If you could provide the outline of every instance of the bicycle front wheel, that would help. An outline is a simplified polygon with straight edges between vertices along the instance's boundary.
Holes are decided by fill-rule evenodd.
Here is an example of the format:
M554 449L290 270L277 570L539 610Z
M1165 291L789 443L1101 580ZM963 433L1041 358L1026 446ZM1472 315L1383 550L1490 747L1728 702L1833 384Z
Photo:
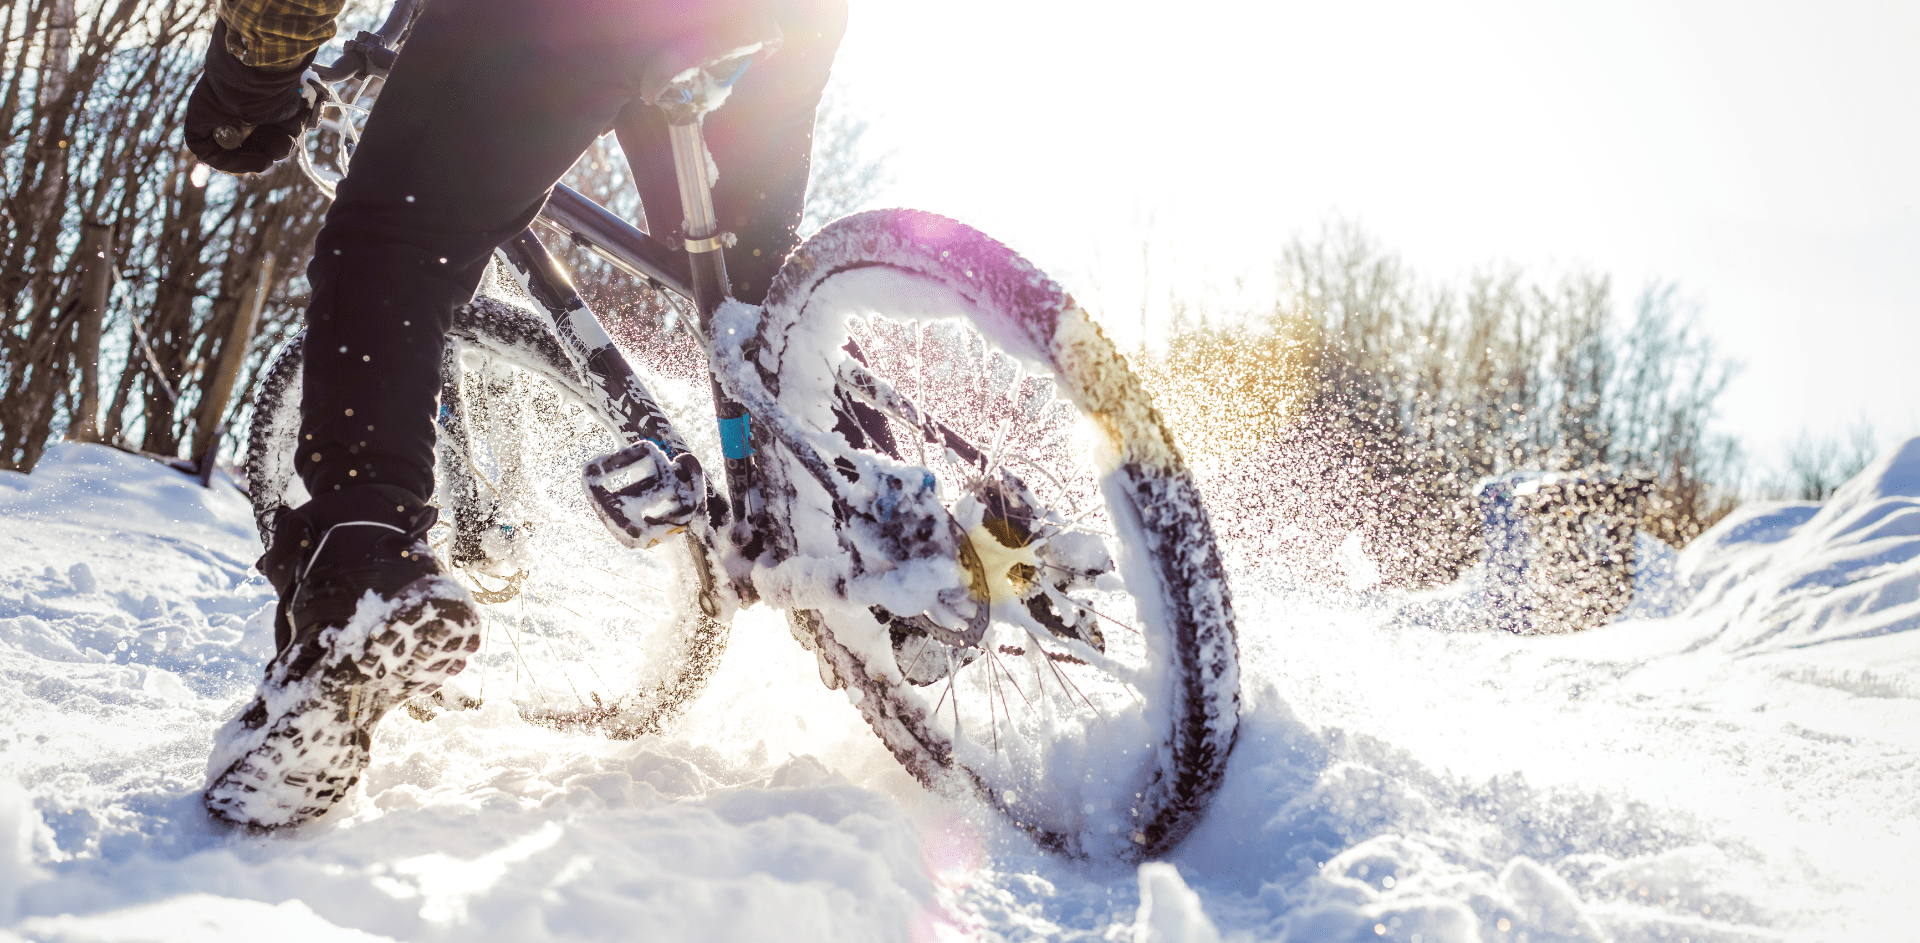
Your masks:
M625 738L655 732L698 694L718 666L727 640L727 624L711 615L721 607L700 579L697 556L705 551L687 534L647 551L627 549L612 538L594 514L579 475L584 463L617 447L618 416L578 380L551 332L536 314L500 300L484 297L456 311L444 372L435 498L441 519L427 537L443 564L482 604L484 646L462 678L461 689L469 698L511 698L528 722ZM258 397L248 456L250 494L264 544L279 510L305 498L293 471L302 372L301 337L294 338L269 370ZM417 716L434 708L414 703Z
M932 472L944 503L970 542L990 603L990 625L976 646L949 645L915 629L913 614L853 603L794 612L795 634L814 648L900 762L932 789L973 791L1047 846L1068 855L1136 860L1165 852L1191 829L1221 780L1237 729L1239 671L1229 591L1204 506L1168 429L1116 349L1067 294L1012 250L953 220L914 211L886 209L841 219L810 239L785 263L763 312L756 361L786 420L810 434L835 432ZM789 507L786 536L798 557L845 555L830 509L803 472L774 470Z

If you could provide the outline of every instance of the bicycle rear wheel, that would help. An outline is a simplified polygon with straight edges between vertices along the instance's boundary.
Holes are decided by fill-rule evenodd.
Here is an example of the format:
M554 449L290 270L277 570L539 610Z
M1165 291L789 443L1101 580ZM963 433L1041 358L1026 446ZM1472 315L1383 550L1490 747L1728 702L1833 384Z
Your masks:
M786 421L809 436L848 428L846 397L866 401L885 420L863 422L867 446L932 471L943 502L969 538L992 599L987 634L972 647L951 647L913 629L910 614L851 603L793 612L794 632L819 655L896 757L931 789L971 789L1048 847L1069 855L1137 859L1163 853L1190 830L1221 780L1237 729L1238 675L1230 595L1207 515L1171 435L1115 348L1067 294L1010 249L952 220L912 210L861 213L829 225L791 256L770 293L757 338L757 364ZM787 548L801 558L850 553L814 478L786 463L774 431L771 501L788 501Z
M529 722L626 738L654 732L697 695L719 663L727 638L727 623L707 614L721 609L702 587L693 555L705 552L689 534L647 551L626 549L609 535L590 507L579 474L584 462L615 448L618 419L577 380L549 328L531 311L485 296L456 312L444 371L436 499L441 520L427 536L445 566L481 601L485 643L460 684L470 698L510 697ZM295 337L271 366L258 397L248 456L250 494L264 543L278 509L305 500L292 466L300 413L301 337Z

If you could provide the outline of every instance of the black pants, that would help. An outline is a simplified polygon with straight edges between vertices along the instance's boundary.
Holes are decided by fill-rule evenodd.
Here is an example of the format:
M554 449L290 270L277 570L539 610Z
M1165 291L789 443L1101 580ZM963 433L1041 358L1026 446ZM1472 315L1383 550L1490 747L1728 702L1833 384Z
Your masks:
M617 123L653 232L664 235L680 227L681 215L663 117L637 99L642 69L659 48L705 28L725 3L672 0L434 0L417 24L381 96L317 241L311 265L300 450L296 467L316 501L308 511L321 527L368 511L350 492L365 484L392 484L430 501L442 349L454 308L470 299L493 249L529 225L553 185L595 138ZM780 51L750 68L721 108L707 117L706 138L720 173L713 197L722 225L741 239L728 256L735 297L757 304L796 237L808 175L813 118L846 22L844 0L774 0L768 5L784 33Z

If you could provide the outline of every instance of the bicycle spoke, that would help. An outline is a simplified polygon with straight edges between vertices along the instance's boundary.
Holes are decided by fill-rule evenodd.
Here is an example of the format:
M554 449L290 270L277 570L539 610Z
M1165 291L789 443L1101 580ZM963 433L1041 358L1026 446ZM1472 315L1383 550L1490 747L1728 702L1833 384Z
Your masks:
M1009 461L1017 461L1028 467L1032 471L1038 474L1054 487L1055 494L1070 501L1072 492L1054 475L1025 455L1015 455L1009 457ZM1079 512L1084 514L1100 507ZM1076 506L1069 510L1079 510Z
M1105 674L1137 698L1137 692L1134 687L1138 679L1139 672L1117 662L1083 642L1075 639L1068 639L1055 636L1053 641L1080 660L1081 664Z
M546 642L559 674L583 709L586 707L586 700L581 694L564 666L550 634L543 632L537 634ZM525 614L524 595L522 601L522 607L523 625L527 620Z
M916 395L911 401L924 417L929 414L919 405L927 399L926 392L924 345L924 324L916 322L914 329L916 348L914 362L916 385ZM924 436L914 434L910 436L914 440L919 461L923 468L928 464Z
M1007 439L1012 423L1012 417L1008 416L1003 418L995 439L993 448L985 467L982 472L983 477L990 478L994 472L998 471L1004 458Z
M596 564L587 563L585 564L610 576L657 593L664 595L664 590L633 577L626 576Z
M1105 509L1093 505L1068 520L1058 521L1043 520L1036 522L1037 529L1051 526L1058 528L1051 533L1032 535L1027 545L1030 549L1043 546L1054 537L1067 532L1085 533L1111 540L1111 535L1098 531L1075 527L1079 522L1096 511Z
M930 646L930 641L924 641L921 645L916 648L914 657L908 667L903 670L903 677L911 677L913 669L924 655Z
M611 594L600 588L582 580L581 585L622 605L642 615L651 618L659 616L657 612L647 612L627 601Z
M568 612L583 622L591 621L581 614L557 600L548 599L535 595L535 599L548 605L555 606ZM613 686L607 683L594 666L593 659L583 659L589 671L599 683L601 687L613 694ZM609 637L609 641L615 643L613 647L614 651L618 651L617 639L613 638L612 633L603 629ZM549 643L551 647L551 637Z
M1075 607L1107 621L1118 627L1137 635L1143 634L1139 629L1098 611L1074 599L1070 596L1041 581L1043 589L1048 595L1050 599L1062 600ZM1065 569L1048 564L1042 564L1057 569Z
M491 654L491 639L493 618L483 610L482 614L483 626L483 649ZM481 667L481 676L479 697L484 701L485 687L490 667L483 661Z
M993 667L993 661L989 658L986 663L985 668L988 678L988 683L986 687L987 701L987 717L994 753L998 755L998 735L999 727L997 719L993 716L993 700L995 691L998 687L997 680Z
M1033 703L1027 697L1012 676L1011 672L1004 663L1000 663L1002 673L1031 710ZM994 649L987 649L986 654L997 662L999 657ZM1012 724L1010 715L1007 720ZM1004 695L1002 699L1004 704Z
M516 657L516 683L520 680L520 670L524 667L529 685L533 687L535 694L545 700L544 694L538 685L537 679L531 664L526 658L515 632L510 627L505 632Z
M942 693L941 697L934 707L933 713L936 717L939 710L944 704L947 697L952 691L953 680L956 672L950 667L946 677L948 682Z
M563 667L558 667L559 674L567 685L582 709L587 709L586 698L581 695L578 687L567 670ZM557 666L561 659L550 635L542 634L547 644L550 652L553 656Z
M1120 538L1109 532L1084 526L1075 526L1070 528L1062 528L1049 537L1064 533L1079 533L1099 538L1106 541L1116 541Z
M937 702L931 716L937 719L940 708L946 701L949 695L954 695L954 714L955 722L953 740L956 744L964 739L961 721L958 696L954 694L953 688L958 669L954 668L950 661L947 676L947 684L938 703Z
M1101 714L1098 707L1079 689L1078 685L1073 683L1051 660L1043 658L1062 686L1063 693L1070 688L1075 693L1080 695L1081 701L1097 714ZM1027 629L1023 629L1039 651L1045 651L1040 641L1031 629Z

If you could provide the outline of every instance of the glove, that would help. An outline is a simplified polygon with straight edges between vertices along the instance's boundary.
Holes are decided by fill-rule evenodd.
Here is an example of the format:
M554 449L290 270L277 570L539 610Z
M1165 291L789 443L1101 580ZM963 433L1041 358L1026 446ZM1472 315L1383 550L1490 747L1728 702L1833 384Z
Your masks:
M290 153L296 138L315 123L319 93L325 87L304 88L302 79L314 57L311 52L298 68L278 73L246 65L226 50L226 23L217 21L206 57L205 71L188 99L183 128L187 146L199 160L216 169L233 174L262 173Z

